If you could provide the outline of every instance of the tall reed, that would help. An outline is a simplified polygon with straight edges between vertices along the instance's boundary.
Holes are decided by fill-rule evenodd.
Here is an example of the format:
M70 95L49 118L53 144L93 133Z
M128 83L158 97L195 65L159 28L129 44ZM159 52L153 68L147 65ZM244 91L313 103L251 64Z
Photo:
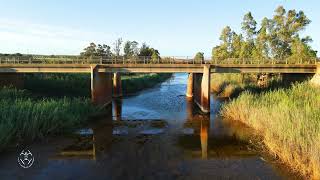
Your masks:
M96 107L92 106L89 99L81 98L73 98L51 99L45 99L35 100L30 98L27 92L10 88L2 88L0 92L0 150L7 146L11 141L18 140L32 140L36 138L41 138L46 136L49 134L55 134L67 131L77 127L83 123L91 113L98 111Z
M316 179L320 179L320 88L310 86L307 81L301 84L295 84L289 89L280 89L259 94L254 94L247 91L243 93L237 98L226 104L222 108L221 113L225 118L240 121L257 130L263 136L264 142L269 151L280 158L284 162L291 166L293 169L298 171L305 175Z

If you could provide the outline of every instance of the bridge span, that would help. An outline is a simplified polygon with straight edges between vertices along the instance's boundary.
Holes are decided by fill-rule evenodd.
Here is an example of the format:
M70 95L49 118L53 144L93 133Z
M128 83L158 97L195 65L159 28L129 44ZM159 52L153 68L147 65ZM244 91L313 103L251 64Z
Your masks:
M91 73L91 88L92 102L97 105L107 105L111 103L113 97L118 97L122 96L121 83L121 73L189 73L188 84L186 96L194 99L194 102L200 107L202 111L207 113L210 112L210 78L212 73L276 73L297 74L302 73L315 74L318 79L317 82L320 82L319 73L320 75L320 64L18 64L0 64L0 77L5 78L5 76L17 76L19 79L19 74L30 73Z

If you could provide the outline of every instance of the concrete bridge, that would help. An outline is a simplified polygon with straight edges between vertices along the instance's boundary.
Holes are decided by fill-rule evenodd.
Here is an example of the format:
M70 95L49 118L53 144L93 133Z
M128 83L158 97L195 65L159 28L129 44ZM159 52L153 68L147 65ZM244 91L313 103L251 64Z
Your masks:
M195 103L200 107L202 111L207 113L210 112L210 77L212 73L265 73L312 74L316 74L313 82L320 83L320 64L314 63L316 64L182 64L132 64L28 64L23 64L7 63L5 64L0 64L0 79L7 79L13 76L19 79L19 74L30 73L91 73L91 86L92 102L97 105L106 105L111 103L113 97L118 97L122 96L121 81L121 73L129 72L134 73L177 73L175 72L189 73L188 82L186 93L187 97L193 98Z

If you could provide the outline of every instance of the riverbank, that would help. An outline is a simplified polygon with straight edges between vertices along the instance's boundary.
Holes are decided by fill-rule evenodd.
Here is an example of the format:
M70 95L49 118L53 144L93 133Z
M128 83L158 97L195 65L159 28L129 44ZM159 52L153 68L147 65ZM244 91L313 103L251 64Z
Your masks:
M224 118L241 122L251 127L261 134L263 138L263 142L270 152L295 170L301 173L307 177L311 177L316 179L320 178L320 151L319 153L320 145L319 141L320 135L320 89L310 86L308 82L297 84L288 89L280 89L264 92L257 94L247 91L241 94L230 102L223 105L221 113Z
M277 87L282 86L281 83L281 79L280 75L275 75L271 77L269 77L264 83L266 84L263 86L259 86L259 83L255 74L223 73L219 73L215 74L211 74L211 92L215 94L219 99L223 99L234 98L240 95L242 91L249 90L252 92L260 93L260 92L277 88Z
M5 87L0 89L0 152L12 144L18 144L44 138L49 135L59 135L73 130L85 124L89 116L104 111L97 107L93 106L90 99L90 76L79 74L66 75L62 74L50 74L46 75L29 75L25 77L25 90L18 90L14 88L9 88ZM122 79L124 95L137 92L145 88L149 88L171 77L171 74L139 74L141 75L125 76Z
M30 91L34 94L36 94L47 97L62 97L66 96L71 97L90 97L91 95L90 74L30 74L25 76L25 83L24 88ZM156 74L126 74L121 76L123 94L128 95L136 93L144 89L152 87L157 84L166 80L171 77L171 74Z

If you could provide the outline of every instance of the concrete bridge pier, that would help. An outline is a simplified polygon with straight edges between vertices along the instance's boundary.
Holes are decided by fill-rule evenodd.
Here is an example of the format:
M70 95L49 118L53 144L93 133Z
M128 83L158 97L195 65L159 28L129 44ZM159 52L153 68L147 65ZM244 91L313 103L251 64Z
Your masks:
M97 66L91 66L91 89L92 103L96 105L102 106L106 106L112 103L112 75L111 73L99 72Z
M310 82L311 84L315 86L320 87L320 63L318 63L317 66L316 74L314 75Z
M210 112L210 65L205 65L203 68L203 73L194 73L192 78L193 94L192 92L193 96L194 102L198 105L203 112L208 113Z
M191 98L193 97L193 78L194 74L193 73L189 73L188 76L187 88L186 97Z
M121 74L117 72L118 73L114 73L113 78L113 97L118 98L118 97L122 97L122 85L121 78Z

